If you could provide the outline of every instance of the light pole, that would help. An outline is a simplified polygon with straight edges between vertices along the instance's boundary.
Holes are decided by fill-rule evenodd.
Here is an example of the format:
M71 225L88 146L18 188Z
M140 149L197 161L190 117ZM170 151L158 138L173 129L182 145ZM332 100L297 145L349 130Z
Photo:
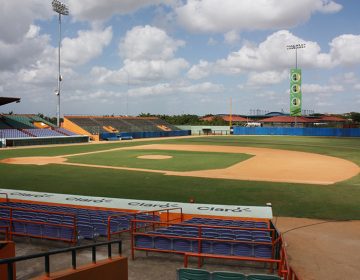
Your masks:
M58 85L57 89L56 94L58 98L57 107L57 126L60 127L60 102L61 84L62 78L60 70L60 60L61 54L60 56L61 50L60 52L61 44L61 15L69 15L69 11L68 7L64 4L57 0L53 0L52 3L52 7L54 12L58 13L59 31L58 52Z
M291 50L295 49L295 69L297 69L298 62L297 61L297 50L303 48L307 47L306 46L306 44L304 43L300 44L296 44L288 45L286 46L287 50Z

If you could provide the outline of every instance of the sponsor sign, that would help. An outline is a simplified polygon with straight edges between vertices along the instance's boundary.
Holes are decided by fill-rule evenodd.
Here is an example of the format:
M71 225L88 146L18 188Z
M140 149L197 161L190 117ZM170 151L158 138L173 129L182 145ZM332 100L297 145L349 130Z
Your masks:
M140 211L147 211L171 208L181 207L184 214L221 216L249 218L270 219L272 218L272 208L267 206L262 207L254 206L219 205L207 204L185 203L161 201L138 200L100 197L94 197L78 195L57 194L53 193L34 192L18 190L4 189L0 189L0 193L6 193L9 199L27 200L46 203L71 204L80 206L99 207L131 210ZM0 194L1 197L5 196Z
M302 106L302 99L301 82L302 78L301 73L301 69L291 69L290 76L290 116L301 116Z

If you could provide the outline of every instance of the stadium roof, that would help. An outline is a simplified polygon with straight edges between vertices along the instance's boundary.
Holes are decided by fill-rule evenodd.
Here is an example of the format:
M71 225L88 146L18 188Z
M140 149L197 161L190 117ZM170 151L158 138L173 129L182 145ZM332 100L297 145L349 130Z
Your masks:
M296 123L294 122L301 123L313 123L314 121L304 117L300 117L284 116L277 116L268 118L264 119L258 121L260 122L267 123Z
M16 103L20 102L20 98L6 97L0 97L0 106L10 103L14 102L18 102Z
M346 119L340 117L334 116L320 116L322 117L318 117L317 120L320 121L335 122L346 122Z
M206 121L211 121L216 117L220 117L225 121L230 121L230 116L228 115L218 115L214 116L209 116L201 118L201 120ZM232 121L235 122L247 122L247 119L240 116L234 115L232 115Z

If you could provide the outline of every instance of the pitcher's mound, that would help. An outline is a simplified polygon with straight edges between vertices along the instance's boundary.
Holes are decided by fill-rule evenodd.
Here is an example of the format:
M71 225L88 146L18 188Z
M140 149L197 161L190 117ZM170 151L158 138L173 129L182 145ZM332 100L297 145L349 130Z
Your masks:
M142 155L144 156L139 156L136 158L142 159L146 159L161 160L168 159L172 158L172 156L164 155Z

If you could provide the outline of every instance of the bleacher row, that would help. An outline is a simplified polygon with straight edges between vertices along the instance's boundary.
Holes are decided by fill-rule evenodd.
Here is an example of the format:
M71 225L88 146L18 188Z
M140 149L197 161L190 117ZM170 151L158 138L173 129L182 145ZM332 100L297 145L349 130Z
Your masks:
M129 230L130 224L130 220L134 218L134 214L126 212L98 210L94 210L61 206L51 206L39 204L35 204L11 202L0 202L0 226L7 226L11 227L11 231L16 235L28 235L42 238L66 240L95 239L100 236L107 236L108 232L108 217L112 215L110 226L110 233ZM159 220L160 217L146 214L136 214L136 219L148 220L152 219ZM74 236L74 222L76 226L76 236Z
M24 129L20 130L16 129L0 129L0 138L20 138L39 137L53 137L66 136L77 135L72 132L64 129L62 127L61 129L57 128L52 128L54 129Z
M219 271L210 272L205 270L200 269L182 268L177 270L177 280L278 280L282 279L277 275L257 274L250 274L246 275L242 273L237 272Z
M56 137L73 136L77 134L63 128L57 128L52 124L43 119L38 116L34 115L0 115L0 139L6 138L7 139L25 138L42 137ZM39 123L45 126L42 128L37 128L34 123Z
M271 259L273 255L273 237L267 223L261 222L198 218L194 218L180 224L163 227L143 233L136 233L135 238L135 247L139 249L144 249L181 252L193 252L197 253L221 255Z
M111 127L115 129L119 132L133 132L156 131L164 131L164 127L171 130L179 130L176 127L168 123L161 119L153 118L127 117L100 117L70 116L66 116L67 119L86 130L93 134L97 134L109 132L105 127Z

